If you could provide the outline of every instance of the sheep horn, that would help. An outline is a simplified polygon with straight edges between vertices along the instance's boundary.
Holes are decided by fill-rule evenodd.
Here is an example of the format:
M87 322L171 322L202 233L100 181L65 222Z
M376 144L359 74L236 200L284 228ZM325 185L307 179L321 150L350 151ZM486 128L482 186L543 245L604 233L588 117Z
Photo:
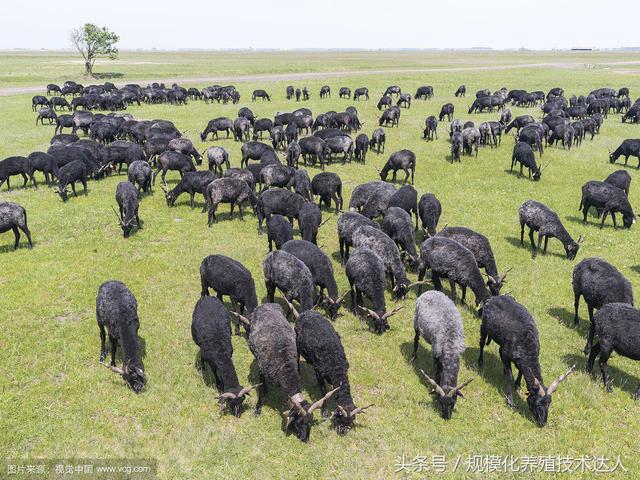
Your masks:
M121 368L115 367L117 366L103 364L106 368L110 369L113 372L122 375L124 374L124 372Z
M581 235L580 235L576 243L580 245L586 240L586 234L584 237Z
M350 292L348 289L346 292L344 292L342 296L337 300L333 303L341 304L343 303L347 296Z
M288 428L289 426L292 421L292 417L290 415L290 410L288 410L283 412L282 411L283 423L283 430L289 429Z
M338 405L337 404L337 408L342 416L347 417L349 417L350 416L342 406Z
M506 278L507 274L514 268L512 267L511 267L507 269L502 276L500 276L498 284L499 283L503 283Z
M241 322L245 325L248 326L251 324L249 319L242 315L232 311L231 310L230 314L233 315Z
M373 318L378 319L380 319L380 317L376 312L365 307L359 306L360 305L356 306L365 313Z
M305 416L307 413L298 401L292 398L289 399L291 406L292 404L292 409L295 408L298 412L300 415Z
M237 398L240 395L237 395L232 392L226 392L217 397L220 400L225 400L229 399L229 400Z
M407 286L407 289L413 288L414 287L423 285L428 283L429 282L422 280L424 281L419 281L412 283Z
M383 315L383 319L386 319L394 315L404 308L404 306L395 306L391 311L386 313Z
M319 228L321 227L332 219L334 217L329 217L321 223L318 227Z
M320 408L323 406L324 402L330 398L336 391L340 389L340 385L339 387L335 388L327 393L323 398L313 403L309 408L307 412L309 415L312 414L315 409Z
M262 383L258 383L260 384L252 385L248 386L243 388L238 392L237 397L242 397L240 396L248 395L249 393L252 389L256 389L262 385Z
M353 410L350 414L350 417L353 417L358 414L365 413L366 409L370 408L371 407L375 405L373 404L369 404L369 405L362 407L358 407Z
M574 363L565 373L561 375L555 380L552 383L548 388L547 391L547 395L552 395L562 381L564 381L574 370L576 366Z
M420 369L420 371L422 374L434 388L434 390L430 393L437 393L440 397L445 397L446 395L444 391L437 383L424 372L424 370Z
M285 294L282 290L279 289L282 294L285 301L289 309L292 313L294 317L295 321L296 320L299 318L299 314L293 305L287 298Z
M449 397L453 397L456 395L460 395L463 399L464 397L460 390L474 380L471 378L455 388L450 391L448 395Z
M546 395L544 388L536 377L534 377L534 385L538 390L538 395L542 397Z
M111 207L118 220L118 222L120 225L124 225L121 218L118 214L113 207Z

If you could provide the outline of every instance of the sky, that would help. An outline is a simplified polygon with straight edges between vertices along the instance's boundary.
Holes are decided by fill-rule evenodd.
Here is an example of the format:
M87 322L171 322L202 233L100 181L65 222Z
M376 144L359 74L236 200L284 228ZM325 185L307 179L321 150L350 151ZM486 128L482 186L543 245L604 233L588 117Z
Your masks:
M143 2L115 0L54 2L50 0L25 0L21 2L12 1L3 6L0 33L0 49L27 48L71 48L68 31L87 22L105 26L120 35L119 49L170 49L189 48L212 49L251 48L360 48L364 49L395 48L468 48L473 47L547 49L581 47L614 48L640 45L638 22L640 18L640 0L539 0L523 2L519 0L463 0L434 2L427 0L346 0L292 1L244 0L233 2L182 0L158 0Z

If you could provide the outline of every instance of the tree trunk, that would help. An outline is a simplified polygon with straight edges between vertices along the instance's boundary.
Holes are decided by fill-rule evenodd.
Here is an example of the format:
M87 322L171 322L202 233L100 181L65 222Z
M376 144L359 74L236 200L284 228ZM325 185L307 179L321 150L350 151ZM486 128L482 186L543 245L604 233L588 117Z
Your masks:
M87 61L85 63L85 73L90 76L93 76L92 70L92 66L91 62Z

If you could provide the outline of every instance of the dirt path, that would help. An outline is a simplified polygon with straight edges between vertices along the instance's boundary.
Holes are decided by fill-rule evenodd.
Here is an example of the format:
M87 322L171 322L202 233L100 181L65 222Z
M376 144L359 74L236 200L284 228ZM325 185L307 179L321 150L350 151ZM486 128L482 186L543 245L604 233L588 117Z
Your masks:
M114 82L118 86L122 86L127 83L137 83L141 85L145 85L155 82L189 84L209 84L213 83L224 84L235 82L278 82L287 80L291 81L320 78L332 78L357 76L421 73L504 70L530 68L555 68L564 69L585 68L587 64L576 62L547 62L545 63L532 63L480 66L433 68L381 69L345 71L315 72L295 72L276 74L235 75L200 77L159 78L151 80L138 80L132 79L125 82ZM7 96L31 93L42 93L45 89L45 85L37 86L0 88L0 96ZM639 65L640 61L604 62L598 65Z

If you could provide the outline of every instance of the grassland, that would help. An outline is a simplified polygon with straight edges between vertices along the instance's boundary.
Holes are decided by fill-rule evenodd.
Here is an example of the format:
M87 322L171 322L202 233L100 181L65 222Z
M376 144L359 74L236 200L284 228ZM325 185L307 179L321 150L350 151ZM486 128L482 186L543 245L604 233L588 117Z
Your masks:
M496 118L495 114L466 115L471 99L454 99L453 92L461 82L470 90L506 87L533 90L561 86L569 93L585 93L598 86L629 86L634 97L640 93L640 72L580 68L525 68L504 70L363 75L329 80L335 96L325 101L317 97L323 78L306 81L313 98L304 104L316 113L343 109L354 102L337 99L339 86L369 86L372 100L356 104L369 135L377 123L376 99L388 84L398 84L411 93L420 85L433 84L436 98L403 111L399 129L387 129L387 153L407 147L417 154L416 189L437 194L443 205L442 225L465 225L489 236L501 271L512 266L508 289L535 317L540 332L542 369L548 382L575 363L578 371L555 394L547 427L534 427L523 397L516 398L517 410L506 407L502 370L495 344L485 349L485 370L476 371L480 321L462 306L467 347L459 377L474 379L449 422L442 420L410 361L414 294L401 303L407 307L390 321L392 329L379 337L346 310L336 321L351 365L352 391L357 402L377 404L348 436L338 437L324 421L318 423L307 446L279 431L283 395L272 388L261 418L246 412L241 419L218 416L214 386L195 369L197 351L190 334L191 312L199 294L199 265L204 256L218 252L240 260L254 273L260 299L264 297L261 263L267 248L266 238L258 236L254 217L227 221L225 206L219 223L208 230L204 214L189 208L187 197L168 209L159 187L141 203L143 229L125 241L111 211L116 185L124 176L90 183L90 193L63 204L51 189L1 191L0 201L16 201L27 207L35 247L12 252L12 234L0 235L0 457L124 457L157 459L160 478L330 478L379 479L400 478L395 466L397 456L446 455L451 462L469 455L619 455L628 473L619 470L613 477L638 478L640 469L638 439L640 405L630 397L640 378L639 364L615 355L610 363L615 386L610 395L584 371L583 348L587 329L586 308L583 304L579 328L573 328L571 273L575 263L567 260L559 242L551 240L548 254L532 261L529 248L519 247L518 205L533 197L556 210L571 233L588 237L577 257L600 256L615 264L638 290L640 269L636 225L631 230L597 229L594 218L584 227L577 211L582 183L605 177L617 167L608 163L606 154L624 138L640 137L637 125L622 124L615 114L604 123L601 135L575 149L548 148L543 159L551 162L538 183L507 173L513 141L507 136L499 149L482 148L478 159L464 157L461 164L448 163L447 124L439 127L439 140L429 144L420 139L424 119L449 101L455 103L458 119L479 121ZM118 65L130 79L181 75L366 69L373 65L404 66L403 54L362 54L354 64L346 54L331 63L329 54L249 55L160 54L139 54L164 65ZM149 388L137 397L98 363L99 341L94 309L97 286L111 277L126 282L138 299ZM236 83L243 97L240 105L135 106L127 110L138 118L168 118L204 150L197 134L211 117L236 115L239 106L249 105L260 118L301 106L284 100L285 81L265 83ZM0 98L2 117L0 158L46 149L54 128L35 127L28 94ZM74 76L77 66L58 66L61 56L11 56L11 69L2 69L2 85L32 85ZM496 65L502 63L567 62L565 55L466 55L438 56L441 65ZM387 155L370 155L367 163L329 166L343 178L346 203L355 185L375 178ZM257 369L244 338L234 337L234 360L242 383L256 382ZM332 255L340 289L349 286L338 259L335 221L322 227L318 242ZM406 474L406 478L474 478L480 475L450 469L444 474ZM318 398L313 371L303 363L302 374L306 396ZM251 90L262 86L273 93L273 102L249 102ZM239 143L223 139L218 143L230 150L232 166L239 166ZM418 351L418 367L433 371L428 346ZM631 204L638 206L638 173L632 169ZM543 477L543 473L515 474L494 473L494 478ZM432 67L433 58L414 55L407 62ZM598 62L638 60L632 57L598 55ZM571 478L589 478L593 474L576 472ZM532 110L513 108L515 115Z

